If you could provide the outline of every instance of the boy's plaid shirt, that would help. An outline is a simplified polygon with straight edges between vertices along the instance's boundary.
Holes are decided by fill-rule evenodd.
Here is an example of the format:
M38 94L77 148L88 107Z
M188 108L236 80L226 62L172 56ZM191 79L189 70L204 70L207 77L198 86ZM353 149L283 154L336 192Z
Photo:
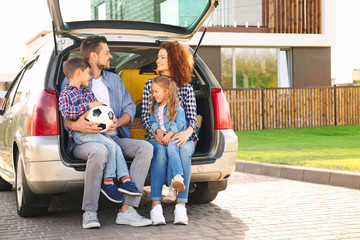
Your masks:
M181 107L183 107L187 124L193 128L194 132L191 137L193 141L198 141L198 137L195 132L197 123L197 117L196 100L193 88L190 84L185 84L183 87L178 89L178 101ZM149 123L149 120L151 113L150 109L151 105L152 93L151 86L154 79L149 79L145 84L143 92L142 105L142 115L141 113L142 122L147 131L146 136L147 138L151 136L151 127Z

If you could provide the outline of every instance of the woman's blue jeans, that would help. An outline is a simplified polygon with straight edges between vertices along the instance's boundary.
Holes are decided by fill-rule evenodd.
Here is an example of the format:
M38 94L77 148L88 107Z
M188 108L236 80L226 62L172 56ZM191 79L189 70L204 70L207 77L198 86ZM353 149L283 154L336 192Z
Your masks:
M152 144L154 148L154 152L153 157L150 168L151 188L151 201L161 201L162 197L162 191L165 180L165 176L167 175L168 182L168 186L171 186L171 181L174 176L170 167L169 160L167 154L167 146L164 146L156 142L155 138L151 138L147 140ZM183 172L185 190L178 193L178 196L176 202L181 202L188 203L188 198L189 189L191 174L191 157L195 150L194 142L192 140L188 140L180 149L180 155Z
M105 165L104 172L104 178L116 177L119 179L124 176L129 176L129 173L127 165L121 149L117 143L109 136L106 134L97 133L99 134L90 134L78 132L74 132L73 138L76 144L81 144L89 142L95 142L103 144L107 148L108 152L108 159Z

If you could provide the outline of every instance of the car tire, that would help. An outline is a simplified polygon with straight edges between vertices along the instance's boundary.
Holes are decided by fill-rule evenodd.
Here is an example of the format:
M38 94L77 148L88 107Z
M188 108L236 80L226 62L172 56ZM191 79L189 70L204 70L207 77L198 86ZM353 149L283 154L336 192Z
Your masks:
M189 191L189 203L208 203L214 200L217 196L218 192L210 192L208 189L208 183L206 182L200 182L193 185L195 185L194 188Z
M12 184L11 184L7 182L1 177L0 178L0 191L8 191L12 190L13 187Z
M39 195L32 193L27 183L25 175L22 160L18 153L17 155L16 181L16 202L17 210L18 214L22 217L33 217L42 215L46 214L51 201L51 196L47 195Z

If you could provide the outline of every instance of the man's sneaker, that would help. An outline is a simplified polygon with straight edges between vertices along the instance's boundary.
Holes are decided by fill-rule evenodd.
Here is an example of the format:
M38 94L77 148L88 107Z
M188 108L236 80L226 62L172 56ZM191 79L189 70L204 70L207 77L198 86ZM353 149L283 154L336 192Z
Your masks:
M123 213L122 214L120 209L118 215L117 213L116 224L135 226L147 226L152 224L152 222L151 220L141 216L142 215L138 214L136 210L131 206L129 206L127 211L126 211Z
M120 203L123 202L123 198L122 197L118 191L118 190L115 184L107 185L106 186L103 182L101 185L101 192L111 201L116 203Z
M170 186L169 189L169 194L168 192L167 196L163 197L162 201L165 203L172 203L176 201L177 197L177 192L174 188Z
M182 176L178 174L172 179L171 187L172 187L179 192L181 192L185 190L184 180Z
M181 204L176 204L175 207L174 213L175 217L174 220L174 224L178 224L187 225L188 223L187 210L185 206Z
M133 181L128 181L124 183L120 181L118 189L118 191L129 195L136 196L141 196L142 194L143 193L139 191Z
M96 212L92 212L86 211L83 215L83 222L82 224L83 228L88 229L95 228L99 228L100 226L100 222L98 221L97 214Z
M152 225L164 225L166 224L165 219L163 214L163 210L161 204L156 204L150 212L151 222L152 220Z

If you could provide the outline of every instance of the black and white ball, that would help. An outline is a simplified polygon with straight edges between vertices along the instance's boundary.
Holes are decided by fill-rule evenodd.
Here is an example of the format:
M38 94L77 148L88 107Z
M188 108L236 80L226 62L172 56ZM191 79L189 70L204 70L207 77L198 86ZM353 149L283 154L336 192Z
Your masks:
M112 120L115 119L115 115L112 109L106 105L102 105L93 108L89 110L89 114L86 116L86 120L90 121L91 122L97 122L101 123L97 126L102 128L101 132L103 132L107 131L109 127L113 122Z

